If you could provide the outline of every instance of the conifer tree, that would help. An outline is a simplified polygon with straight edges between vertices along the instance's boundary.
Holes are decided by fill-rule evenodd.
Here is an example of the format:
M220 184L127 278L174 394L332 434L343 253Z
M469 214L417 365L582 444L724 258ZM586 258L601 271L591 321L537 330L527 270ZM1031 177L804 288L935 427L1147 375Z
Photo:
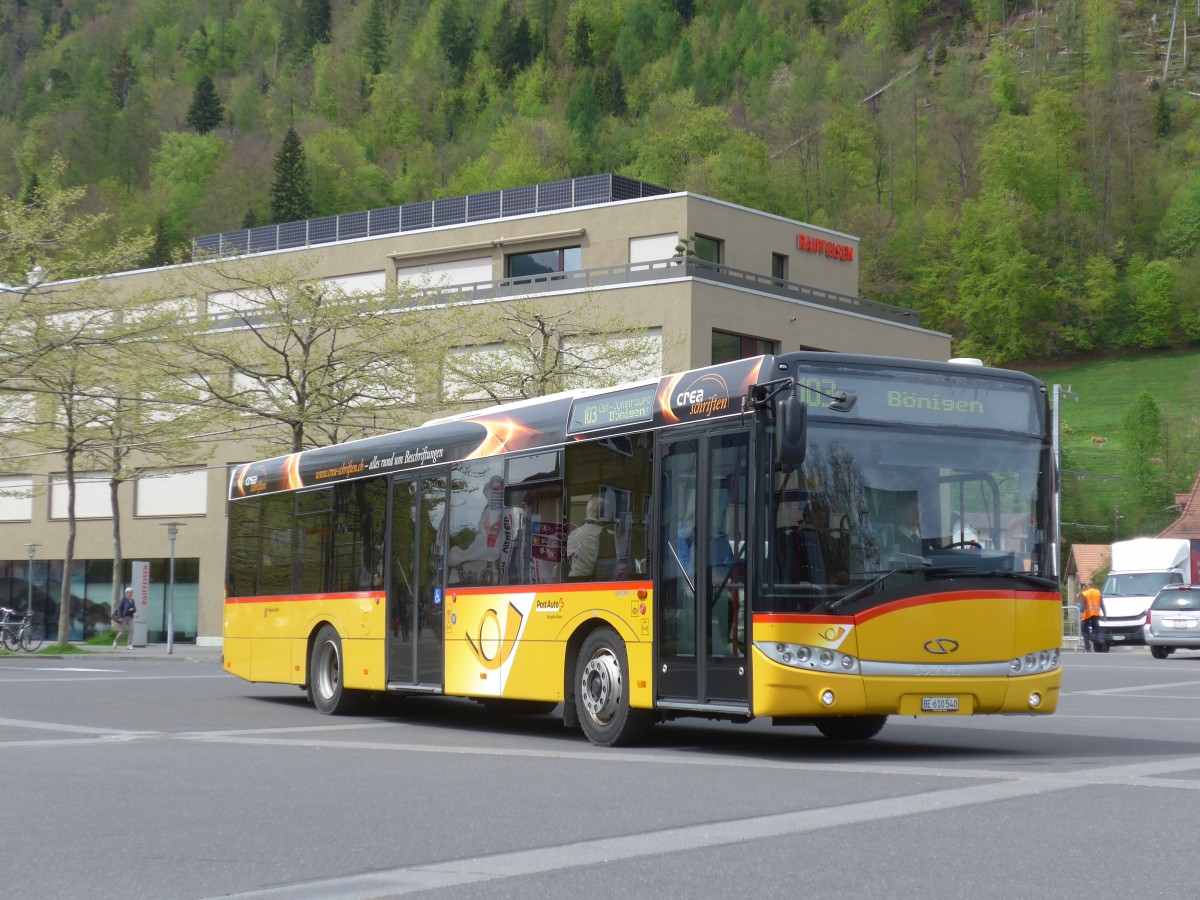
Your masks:
M190 127L202 135L208 134L224 120L224 109L216 90L212 78L204 74L197 82L191 105L187 113L186 120Z
M459 79L463 77L469 64L474 47L475 35L475 25L469 13L462 8L459 0L449 0L443 7L438 23L437 33L439 43L448 62Z
M382 71L387 61L387 53L389 41L382 6L382 0L371 0L363 28L363 59L371 74L376 75Z
M111 92L118 109L124 109L130 93L137 80L137 72L132 58L127 49L122 48L109 71L109 80Z
M26 207L40 207L43 201L40 183L38 174L35 170L31 174L20 195L20 204Z
M1160 137L1165 137L1170 134L1171 126L1171 112L1169 104L1167 100L1165 86L1159 93L1155 114L1155 134Z
M271 187L271 209L273 222L278 223L301 220L310 217L313 213L311 182L307 167L306 155L301 141L293 126L289 128L274 162L275 177Z
M492 63L506 79L510 79L517 73L532 63L534 56L533 42L528 20L523 16L515 16L510 0L505 1L491 40L490 52Z
M307 52L320 43L329 43L331 39L332 16L330 0L303 0L301 11L301 37L303 50Z

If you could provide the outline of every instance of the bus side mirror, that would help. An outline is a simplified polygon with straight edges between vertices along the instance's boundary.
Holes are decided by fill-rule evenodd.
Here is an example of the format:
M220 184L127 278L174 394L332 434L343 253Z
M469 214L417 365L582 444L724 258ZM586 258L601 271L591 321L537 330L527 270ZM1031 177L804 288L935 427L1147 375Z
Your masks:
M775 462L799 468L803 463L806 455L807 441L807 407L801 400L795 384L776 397L775 422Z

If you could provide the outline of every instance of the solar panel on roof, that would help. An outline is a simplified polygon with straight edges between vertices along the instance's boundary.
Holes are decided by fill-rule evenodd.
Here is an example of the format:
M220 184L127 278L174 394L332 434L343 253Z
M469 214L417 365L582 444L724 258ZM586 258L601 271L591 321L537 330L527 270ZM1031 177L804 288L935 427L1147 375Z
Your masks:
M472 194L467 197L467 221L474 222L494 218L499 218L501 213L501 191L494 191Z
M337 240L350 240L367 236L368 215L366 211L341 215L337 217Z
M433 215L433 226L460 224L466 221L466 196L457 197L434 200Z
M525 186L523 187L504 189L501 193L501 216L506 217L534 212L536 208L536 186Z
M204 236L192 240L197 254L209 253L256 252L411 231L438 225L449 225L666 194L669 189L617 175L600 174L553 182L383 208L264 227L279 235L277 241L256 229L248 236L244 230Z
M370 211L369 216L369 235L373 236L396 233L400 230L400 206L391 206Z
M430 227L432 223L433 205L432 201L425 201L420 203L406 204L401 208L401 231L408 231Z
M276 249L278 228L274 224L250 229L249 236L249 253L267 252Z
M291 248L305 245L307 230L307 221L285 223L279 226L279 248Z
M320 218L308 220L308 226L307 243L312 244L317 244L333 242L337 239L337 216L328 216Z

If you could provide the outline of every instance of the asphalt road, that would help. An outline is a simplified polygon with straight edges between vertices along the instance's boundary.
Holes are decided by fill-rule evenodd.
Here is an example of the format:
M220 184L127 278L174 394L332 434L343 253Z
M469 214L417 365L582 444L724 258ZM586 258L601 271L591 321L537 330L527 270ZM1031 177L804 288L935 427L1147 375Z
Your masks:
M14 898L359 898L425 894L451 898L804 896L872 898L1177 897L1196 893L1195 836L1200 790L1200 653L1158 661L1141 650L1104 654L1065 653L1065 686L1058 713L1051 717L892 719L878 738L855 746L830 743L813 729L682 721L658 727L647 747L597 750L553 716L502 718L457 699L425 698L378 705L369 716L330 719L310 709L297 688L249 684L222 673L215 656L0 657L0 835L4 841L0 892Z

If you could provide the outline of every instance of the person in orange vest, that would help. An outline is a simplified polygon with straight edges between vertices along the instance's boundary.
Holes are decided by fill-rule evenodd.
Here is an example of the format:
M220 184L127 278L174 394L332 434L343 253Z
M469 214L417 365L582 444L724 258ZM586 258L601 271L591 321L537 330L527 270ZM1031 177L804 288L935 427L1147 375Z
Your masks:
M1100 619L1105 612L1101 593L1089 579L1082 593L1081 614L1081 634L1084 646L1085 652L1091 652L1094 643L1098 652L1103 642L1103 638L1100 627Z

